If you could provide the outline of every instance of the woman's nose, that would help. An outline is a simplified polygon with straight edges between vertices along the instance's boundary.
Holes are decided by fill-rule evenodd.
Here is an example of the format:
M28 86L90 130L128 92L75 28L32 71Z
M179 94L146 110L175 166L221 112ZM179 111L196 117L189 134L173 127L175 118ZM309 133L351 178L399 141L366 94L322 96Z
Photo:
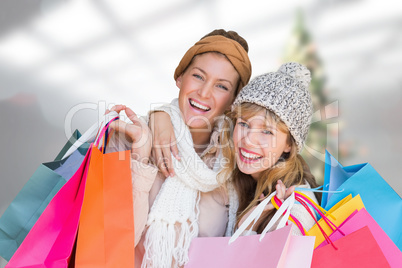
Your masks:
M259 145L258 138L258 130L250 128L249 128L246 130L245 141L249 146L256 147Z
M198 94L203 98L210 98L212 89L212 86L207 83L203 85L198 89Z

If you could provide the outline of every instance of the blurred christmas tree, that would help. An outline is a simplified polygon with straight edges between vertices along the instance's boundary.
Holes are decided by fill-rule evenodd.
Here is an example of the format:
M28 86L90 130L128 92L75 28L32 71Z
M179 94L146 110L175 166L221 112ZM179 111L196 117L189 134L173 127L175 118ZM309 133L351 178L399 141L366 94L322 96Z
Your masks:
M329 100L329 92L325 85L326 81L321 60L318 55L316 47L304 23L303 13L299 10L296 17L296 24L293 30L290 38L285 48L283 62L295 61L304 65L311 71L311 79L310 91L312 95L314 113L312 121L304 150L301 154L308 164L318 183L322 184L324 177L325 150L326 149L338 159L347 154L338 143L339 122L337 121L338 113L338 102Z

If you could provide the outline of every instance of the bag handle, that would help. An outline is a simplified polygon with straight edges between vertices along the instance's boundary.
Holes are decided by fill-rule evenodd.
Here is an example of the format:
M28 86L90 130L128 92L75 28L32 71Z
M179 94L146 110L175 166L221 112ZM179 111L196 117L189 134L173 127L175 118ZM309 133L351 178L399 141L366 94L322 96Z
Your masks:
M327 224L331 229L333 231L334 231L339 228L324 214L326 214L332 218L332 219L336 220L336 218L330 213L320 206L309 197L306 195L298 191L295 191L295 200L302 204L302 202L307 203L316 211ZM292 215L291 216L290 220L296 224L304 236L306 232L298 220ZM278 203L279 205L275 204L273 205L277 208L281 206L281 201L275 197L275 201L274 199L273 203ZM340 229L339 231L343 234L343 233Z
M331 221L330 221L322 211L323 211L330 215L335 219L331 214L317 204L307 196L295 190L295 200L299 202L306 210L311 216L317 225L321 232L327 242L333 246L336 251L337 248L318 222L309 207L308 204L316 210L331 229L333 231L338 230L341 234L345 236L345 234ZM303 227L296 217L295 218L292 214L289 219L294 222L301 231L303 235L307 235ZM278 203L280 208L282 204L280 200L274 196L273 201L274 206L278 209Z
M100 133L99 130L103 130L104 128L110 121L119 116L118 112L113 111L109 113L104 115L98 127L98 123L93 124L79 139L77 139L67 152L64 155L61 159L64 159L70 155L86 142L97 138L99 133Z
M304 201L304 200L298 197L297 196L298 203L299 201L301 205L302 204L311 216L317 225L325 239L328 243L332 245L335 250L339 249L334 245L332 241L329 237L325 232L314 216L310 210L308 206Z
M273 227L275 223L279 221L278 225L277 225L276 229L279 229L285 226L290 214L290 208L294 205L295 197L293 192L292 195L283 202L283 206L275 213L271 220L262 232L259 240L261 241L267 232ZM276 195L276 191L274 191L262 201L260 203L246 219L242 224L236 231L229 240L228 244L230 244L236 240L246 229L253 222L251 229L252 231L252 228L258 220L263 212L266 205L271 201L272 197ZM280 217L285 214L282 218Z
M323 186L319 186L315 188L312 188L296 187L295 186L295 191L308 191L315 192L328 193L332 193L332 194L336 193L340 193L344 191L344 189L338 190L320 190L318 189L323 188Z
M267 225L262 232L260 237L260 241L261 241L267 232L273 227L275 223L279 220L279 222L275 230L279 229L283 227L287 224L290 215L290 211L293 206L295 202L295 196L294 191L282 204L281 208L277 211Z
M105 153L106 152L106 148L109 138L109 129L110 123L119 119L119 117L117 116L110 120L98 133L97 137L94 142L95 146L99 148L100 141L101 141L103 137L104 140L101 152Z
M289 220L291 221L297 226L304 236L306 235L306 232L302 225L298 220L296 217L294 217L290 212ZM275 196L271 199L271 201L272 203L277 210L278 210L281 205L282 205L282 201Z
M336 219L331 213L327 211L316 203L309 197L299 192L296 192L296 198L301 199L309 204L310 204L310 206L314 208L321 217L327 224L331 229L333 231L335 231L338 227L324 214L326 214L332 218L333 220L337 220Z

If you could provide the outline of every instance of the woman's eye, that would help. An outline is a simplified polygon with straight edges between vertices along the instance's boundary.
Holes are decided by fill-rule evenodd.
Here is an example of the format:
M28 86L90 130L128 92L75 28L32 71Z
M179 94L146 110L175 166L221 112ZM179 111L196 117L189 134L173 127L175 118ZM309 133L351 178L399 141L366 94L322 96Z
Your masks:
M194 77L201 80L203 79L201 75L195 74L193 74L193 78Z
M268 130L263 130L263 132L262 130L263 134L272 135L274 134L270 131Z
M240 121L239 123L238 121L238 125L240 125L242 127L248 127L248 124L245 122Z
M225 86L223 85L218 85L218 87L224 89L226 91L230 90Z

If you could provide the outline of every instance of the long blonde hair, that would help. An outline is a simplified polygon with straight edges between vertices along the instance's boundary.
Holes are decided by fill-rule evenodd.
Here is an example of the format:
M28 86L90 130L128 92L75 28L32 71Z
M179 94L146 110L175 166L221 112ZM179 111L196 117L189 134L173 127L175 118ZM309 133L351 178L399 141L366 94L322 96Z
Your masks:
M261 106L250 103L243 103L227 116L232 120L225 120L224 129L229 130L223 132L221 144L226 144L230 145L222 148L223 157L229 161L219 176L229 177L232 181L239 198L239 207L237 213L237 218L236 227L240 219L259 203L261 194L267 196L274 191L278 180L282 180L285 186L289 187L293 185L302 185L307 182L312 187L318 186L313 175L312 175L308 166L302 157L297 152L297 146L286 125L283 121L271 111ZM250 175L242 173L239 169L236 164L233 142L231 138L234 124L240 115L242 119L247 120L262 111L266 111L266 118L275 121L279 130L287 134L288 138L287 141L291 148L290 153L284 153L275 165L262 172L261 177L257 180L253 179ZM273 215L275 211L271 211L262 215L257 223L257 233L261 233ZM321 200L319 194L316 194L317 200Z

